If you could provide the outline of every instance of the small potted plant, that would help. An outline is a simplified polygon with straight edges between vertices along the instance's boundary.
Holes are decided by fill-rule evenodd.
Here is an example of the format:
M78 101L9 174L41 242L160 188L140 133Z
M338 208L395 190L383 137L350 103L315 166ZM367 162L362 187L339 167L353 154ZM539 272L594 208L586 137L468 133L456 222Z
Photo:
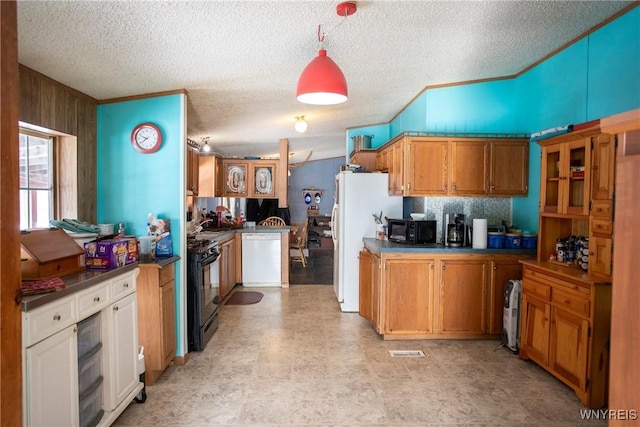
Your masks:
M376 239L381 240L385 240L386 234L386 226L383 221L383 212L381 211L379 215L378 215L374 213L372 215L374 218L376 226Z

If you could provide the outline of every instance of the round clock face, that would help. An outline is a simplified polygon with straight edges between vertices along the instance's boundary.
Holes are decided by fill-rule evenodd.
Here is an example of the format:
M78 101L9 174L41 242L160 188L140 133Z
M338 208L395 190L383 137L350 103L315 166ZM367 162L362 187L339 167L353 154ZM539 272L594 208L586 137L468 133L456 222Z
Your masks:
M145 154L153 153L159 149L162 141L162 135L158 127L150 123L144 123L135 127L131 135L131 142L135 149Z

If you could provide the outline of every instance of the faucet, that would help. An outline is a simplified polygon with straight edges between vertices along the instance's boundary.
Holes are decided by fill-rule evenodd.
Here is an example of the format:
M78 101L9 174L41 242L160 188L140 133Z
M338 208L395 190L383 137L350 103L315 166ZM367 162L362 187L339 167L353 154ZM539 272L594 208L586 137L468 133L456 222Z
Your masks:
M194 226L194 233L198 233L202 231L203 229L203 225L213 221L211 218L208 218L204 219L195 225Z

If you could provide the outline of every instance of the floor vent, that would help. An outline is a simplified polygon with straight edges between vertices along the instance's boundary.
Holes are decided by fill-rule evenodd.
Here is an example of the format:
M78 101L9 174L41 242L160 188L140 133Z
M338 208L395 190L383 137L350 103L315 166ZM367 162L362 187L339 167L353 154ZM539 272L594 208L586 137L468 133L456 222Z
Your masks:
M390 350L389 352L392 358L393 357L425 357L425 355L423 351L419 350Z

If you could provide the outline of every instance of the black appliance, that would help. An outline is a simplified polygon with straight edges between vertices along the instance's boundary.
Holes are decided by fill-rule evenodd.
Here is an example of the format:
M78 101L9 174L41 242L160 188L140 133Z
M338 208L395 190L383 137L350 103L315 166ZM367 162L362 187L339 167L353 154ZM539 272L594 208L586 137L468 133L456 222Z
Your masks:
M429 244L436 243L436 220L430 220L396 219L388 219L387 232L388 240L393 242L411 244Z
M219 295L219 273L217 260L219 256L217 248L217 242L212 240L198 240L188 237L187 242L187 327L188 351L202 351L218 327Z
M443 242L445 246L454 247L459 247L471 245L470 227L465 224L465 214L444 214L443 237Z

